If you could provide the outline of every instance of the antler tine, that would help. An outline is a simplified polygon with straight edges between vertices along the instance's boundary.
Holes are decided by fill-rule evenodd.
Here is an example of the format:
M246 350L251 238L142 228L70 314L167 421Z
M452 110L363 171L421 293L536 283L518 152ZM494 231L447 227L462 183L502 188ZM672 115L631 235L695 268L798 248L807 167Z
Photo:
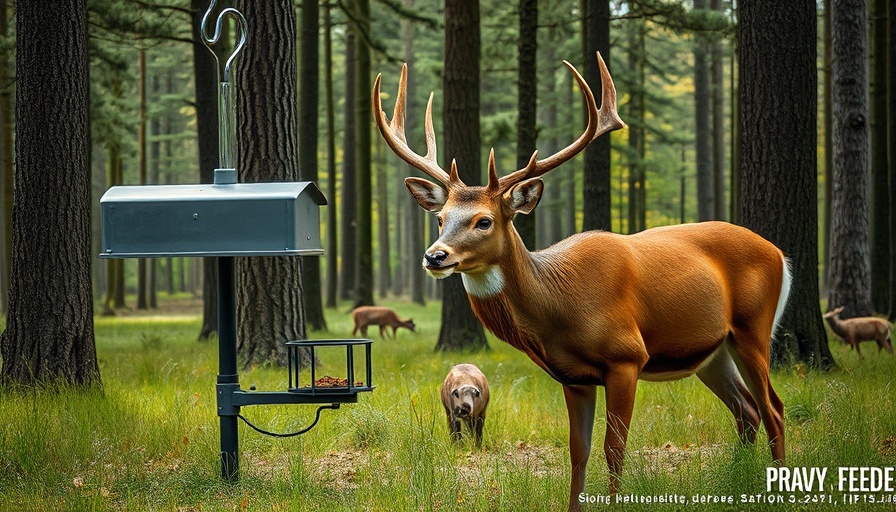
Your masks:
M501 189L505 189L521 181L543 175L570 159L583 150L594 140L605 133L625 127L616 110L616 90L611 76L601 55L598 51L596 55L601 75L602 87L602 100L600 109L597 108L593 94L588 84L572 64L565 60L563 62L570 70L582 91L588 112L588 124L582 135L571 144L562 150L542 160L536 160L537 152L533 154L528 163L525 167L503 177L499 181Z
M426 156L421 156L412 150L408 145L405 133L405 116L407 65L403 64L396 101L391 122L387 119L382 107L380 92L381 74L376 77L373 92L373 107L376 123L385 141L395 153L409 164L447 186L450 181L449 176L438 164L436 160L436 146L431 117L432 94L427 109L425 130L426 134L427 152Z

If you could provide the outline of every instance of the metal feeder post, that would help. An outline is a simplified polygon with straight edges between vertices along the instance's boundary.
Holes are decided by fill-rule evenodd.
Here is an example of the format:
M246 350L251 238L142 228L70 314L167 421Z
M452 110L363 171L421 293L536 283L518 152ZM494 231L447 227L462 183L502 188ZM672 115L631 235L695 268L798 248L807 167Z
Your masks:
M237 330L236 293L233 256L217 257L218 275L218 323L219 369L216 389L219 402L221 475L226 480L236 480L239 470L239 435L238 422L239 406L221 406L222 399L240 388L237 364ZM214 34L209 38L206 28L208 18L215 6L217 0L211 0L209 7L202 19L200 29L203 42L215 58L220 78L218 96L219 138L219 168L214 169L214 185L228 185L237 183L238 179L234 156L235 136L234 132L235 110L231 81L231 64L245 45L247 34L247 23L243 14L233 8L224 8L217 17ZM230 56L222 65L213 47L219 40L222 34L222 26L227 17L234 18L239 38Z

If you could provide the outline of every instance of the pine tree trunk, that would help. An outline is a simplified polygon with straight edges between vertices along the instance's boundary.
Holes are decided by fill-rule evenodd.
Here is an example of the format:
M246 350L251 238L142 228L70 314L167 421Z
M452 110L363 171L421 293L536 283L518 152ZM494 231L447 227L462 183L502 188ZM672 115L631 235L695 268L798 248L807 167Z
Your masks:
M713 192L712 153L711 113L709 65L707 58L707 43L702 35L697 35L695 39L694 58L695 135L696 171L698 215L699 222L713 219L715 210ZM694 10L706 10L706 0L694 0Z
M517 168L525 167L536 148L537 132L536 123L537 101L537 56L538 0L519 0L519 27L517 95L518 113L517 123L516 160ZM536 213L534 209L529 215L519 214L513 220L514 225L526 247L530 250L536 250Z
M303 181L318 182L318 157L319 67L319 12L317 0L302 0L301 35L301 58L299 74L300 79L299 120L299 178ZM320 256L307 256L302 259L302 282L304 290L305 320L310 330L315 331L326 330L326 322L324 317L321 284ZM333 196L329 201L336 201Z
M822 241L823 262L822 285L822 293L826 293L829 285L831 225L831 203L833 176L833 152L832 87L831 64L831 49L832 33L831 20L832 0L823 0L823 46L823 85L822 89L824 117L823 121L824 141L824 161L823 165L824 185L824 211Z
M718 220L724 220L727 215L725 164L725 122L724 99L724 69L721 45L721 36L715 34L710 44L710 82L712 121L712 164L714 208L714 218ZM720 0L709 0L709 6L712 10L724 13Z
M16 168L13 219L11 280L6 329L0 338L0 356L3 360L2 381L31 387L38 384L54 387L60 384L101 387L94 340L91 275L89 74L88 64L87 9L84 0L54 2L21 2L17 4ZM46 27L53 27L52 37L47 38Z
M742 224L776 244L791 260L793 279L789 302L772 345L772 360L777 367L789 367L798 361L817 368L834 366L818 305L816 154L816 37L815 2L811 0L781 3L774 11L761 1L750 0L740 4L739 42L741 46L739 84L742 109L741 122L741 176Z
M828 308L844 306L843 317L866 316L872 314L870 288L869 216L868 177L869 131L866 72L867 49L866 6L865 0L834 0L832 6L832 52L833 164L831 228L831 262L829 274Z
M218 126L217 103L218 77L213 55L201 42L199 31L200 23L208 3L206 0L190 0L193 13L193 62L197 127L197 138L199 173L201 183L214 183L214 169L219 166L218 157ZM203 258L203 307L202 324L198 338L201 342L207 340L217 332L218 317L217 312L217 258ZM168 259L168 275L172 274L173 270Z
M146 131L146 63L145 50L141 48L138 52L138 85L137 83L139 101L138 112L138 184L147 185L147 154ZM147 285L148 270L147 265L148 259L140 258L137 262L137 290L136 309L143 310L148 308L147 298L148 294Z
M356 111L354 101L356 85L356 36L353 30L347 30L345 36L345 85L343 125L342 178L342 211L340 223L341 241L341 269L339 273L340 284L339 295L342 300L354 300L356 287L357 261L355 255L357 251L357 231L356 227L357 217L357 176L355 115Z
M587 147L584 152L583 217L583 230L610 230L612 226L611 219L611 197L610 174L611 159L610 148L610 136L604 136L596 140ZM584 33L583 42L584 76L592 91L601 91L602 87L595 52L599 50L606 64L610 67L610 0L581 0L580 5L585 16L583 26Z
M891 2L887 2L888 15L887 22L887 98L888 150L889 199L890 209L889 217L890 233L890 271L889 286L890 308L888 317L891 322L896 321L896 6Z
M327 157L327 181L328 203L326 209L326 308L336 308L338 285L338 255L337 218L336 165L333 82L332 35L331 6L327 2L324 7L324 80Z
M102 315L107 316L115 315L115 310L126 307L124 299L125 295L124 260L120 259L105 260L107 279L107 286ZM111 140L107 145L108 159L107 163L108 171L108 186L123 185L121 150L117 142Z
M147 182L151 184L158 184L160 181L160 167L161 145L158 139L161 132L161 120L159 115L153 115L149 122L149 137L153 140L149 143L148 150L148 157L149 161L148 168ZM154 309L158 308L158 299L157 295L158 285L158 277L159 259L155 258L149 260L148 303L149 308ZM155 76L151 80L153 97L150 102L155 101L160 98L161 88L159 77Z
M238 84L236 133L245 135L238 138L238 169L241 182L298 181L298 129L296 77L296 18L293 2L289 0L265 2L244 1L241 9L249 22L248 39L252 44L246 46L235 69ZM238 349L247 367L254 364L287 365L285 341L306 338L300 257L257 257L237 259L237 285Z
M0 50L0 203L2 230L2 260L0 268L0 311L6 312L8 304L8 292L11 261L13 186L13 154L14 150L13 141L12 111L13 107L12 97L14 88L13 82L10 78L10 71L9 52ZM7 0L0 0L0 38L9 36Z
M356 47L356 75L354 95L355 117L355 140L357 188L356 193L357 208L356 223L356 282L354 306L374 305L373 293L374 273L372 239L372 194L371 135L372 114L370 94L371 78L370 50L361 32L370 33L370 0L354 0L357 30L355 41Z
M422 253L427 246L425 235L425 217L421 215L416 201L408 194L400 193L407 212L408 236L405 242L405 252L404 257L407 261L408 277L411 300L416 304L425 305L425 298L426 286L429 282L425 273L421 267ZM410 139L415 142L414 148L422 140L417 105L417 97L416 74L414 68L416 61L414 54L414 40L415 34L414 23L409 20L402 20L402 26L404 57L409 69L408 80L406 84L406 119L419 121L411 124L412 133L408 135L412 137L417 133L417 138ZM405 176L423 176L420 172L407 164ZM413 5L413 0L403 0L403 6L410 9ZM404 190L404 184L400 187Z
M457 0L445 4L445 62L443 78L444 100L444 157L447 162L456 159L460 179L468 185L481 184L480 133L479 115L480 105L480 37L479 0ZM459 274L441 280L443 287L442 323L436 350L441 351L488 348L482 325L473 314Z
M558 122L558 105L562 99L558 97L557 71L562 67L555 51L558 31L553 29L548 32L548 43L541 46L543 69L547 70L540 81L544 88L544 101L540 102L539 123L543 127L543 132L554 133L548 137L544 137L539 141L540 153L552 155L561 147L557 134ZM543 248L553 244L563 238L563 215L568 201L562 198L570 175L561 168L554 172L558 175L551 180L549 174L544 193L546 197L540 206L539 223L540 230L537 235L538 247ZM570 170L575 167L571 164L565 164Z
M377 177L377 199L378 227L377 231L378 243L377 253L379 260L377 266L377 287L382 298L386 298L389 293L392 279L391 272L391 256L389 231L390 223L389 210L390 208L387 189L387 181L384 161L378 164L379 170ZM385 157L385 152L380 145L378 156ZM396 228L396 232L401 230Z
M646 133L645 128L645 53L644 36L645 28L640 20L635 20L630 34L629 63L630 69L635 75L629 105L628 121L629 125L629 136L628 140L629 150L628 209L628 233L636 233L646 229L646 184L644 162L646 145L645 141Z
M890 212L887 151L887 77L886 46L887 0L874 0L872 24L872 35L871 138L871 295L873 311L887 313L890 309L889 283L890 279Z

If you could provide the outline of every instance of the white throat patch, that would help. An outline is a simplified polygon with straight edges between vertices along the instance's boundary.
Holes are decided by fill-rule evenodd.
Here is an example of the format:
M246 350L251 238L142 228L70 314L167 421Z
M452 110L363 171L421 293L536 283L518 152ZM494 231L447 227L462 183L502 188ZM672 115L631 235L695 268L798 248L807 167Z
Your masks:
M492 266L483 272L473 275L462 273L462 279L465 289L470 295L481 298L492 296L499 294L503 289L505 284L504 277L499 267Z

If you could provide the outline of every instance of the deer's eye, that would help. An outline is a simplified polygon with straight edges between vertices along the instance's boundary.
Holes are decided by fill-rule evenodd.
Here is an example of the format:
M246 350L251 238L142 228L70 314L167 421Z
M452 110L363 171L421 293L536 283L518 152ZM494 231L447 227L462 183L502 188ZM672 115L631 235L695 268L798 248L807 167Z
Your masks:
M488 230L492 225L492 220L488 218L483 218L479 220L478 220L475 227L478 229L483 230Z
M459 398L459 394L457 390L455 390L454 389L453 394L455 398Z

